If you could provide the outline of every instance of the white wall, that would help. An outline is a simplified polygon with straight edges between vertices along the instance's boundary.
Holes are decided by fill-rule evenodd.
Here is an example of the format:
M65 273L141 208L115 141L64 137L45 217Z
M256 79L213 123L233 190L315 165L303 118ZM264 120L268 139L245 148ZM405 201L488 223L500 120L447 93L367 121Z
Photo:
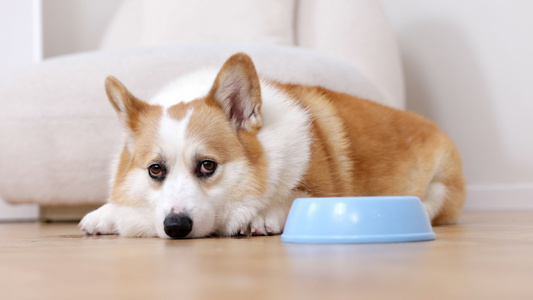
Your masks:
M41 59L40 28L40 2L32 0L21 0L17 1L7 0L0 0L0 80L12 73L22 68L30 65Z
M40 60L41 56L40 25L40 2L33 0L0 0L0 84L9 75ZM19 219L36 219L38 214L38 209L37 205L10 205L0 198L0 221Z
M381 0L399 41L405 71L407 107L428 117L440 125L457 144L463 157L465 171L469 184L468 207L506 208L533 207L533 17L533 1L469 0L434 1L418 0Z

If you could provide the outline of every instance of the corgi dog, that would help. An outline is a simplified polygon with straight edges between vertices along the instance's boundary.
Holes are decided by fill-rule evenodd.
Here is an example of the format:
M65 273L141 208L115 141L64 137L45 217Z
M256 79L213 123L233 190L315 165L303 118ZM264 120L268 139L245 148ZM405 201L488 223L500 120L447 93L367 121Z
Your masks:
M465 200L461 158L453 143L433 123L414 113L400 110L317 86L296 85L260 78L250 57L242 52L229 57L220 70L197 72L179 79L165 88L148 103L136 98L116 78L108 77L105 82L106 92L125 133L124 143L117 161L109 202L84 217L79 224L80 229L88 234L117 234L129 237L193 238L214 236L269 235L282 233L289 210L294 198L305 197L413 195L420 198L433 225L450 224L457 220Z

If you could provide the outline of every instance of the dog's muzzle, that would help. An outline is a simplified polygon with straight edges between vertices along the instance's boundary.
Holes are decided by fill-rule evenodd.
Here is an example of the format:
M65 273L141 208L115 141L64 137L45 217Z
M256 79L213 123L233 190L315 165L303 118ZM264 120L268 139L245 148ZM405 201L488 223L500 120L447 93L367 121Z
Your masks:
M176 213L171 213L166 216L164 223L164 230L167 235L172 238L183 238L187 236L192 230L193 222L191 218L187 214L183 213L175 214Z

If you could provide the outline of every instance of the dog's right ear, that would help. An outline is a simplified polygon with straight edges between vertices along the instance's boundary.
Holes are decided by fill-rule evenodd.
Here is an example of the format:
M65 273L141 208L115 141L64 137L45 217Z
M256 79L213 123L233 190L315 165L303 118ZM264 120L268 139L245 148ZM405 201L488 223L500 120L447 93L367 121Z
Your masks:
M147 111L150 105L143 101L138 99L130 93L120 81L113 77L110 76L106 78L105 85L105 89L109 100L116 112L121 123L125 129L130 129L134 134L137 130L140 116L143 111Z

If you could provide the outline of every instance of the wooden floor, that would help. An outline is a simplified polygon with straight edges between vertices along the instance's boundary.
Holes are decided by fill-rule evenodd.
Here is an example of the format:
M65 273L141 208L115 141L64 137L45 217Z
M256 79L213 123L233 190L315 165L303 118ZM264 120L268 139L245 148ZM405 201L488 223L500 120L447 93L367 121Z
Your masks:
M437 240L429 242L382 244L319 245L281 243L280 236L240 238L218 238L189 240L133 239L110 236L91 237L82 235L72 223L52 224L26 223L0 224L0 299L267 299L521 299L533 299L533 212L511 213L465 212L459 225L435 228Z

